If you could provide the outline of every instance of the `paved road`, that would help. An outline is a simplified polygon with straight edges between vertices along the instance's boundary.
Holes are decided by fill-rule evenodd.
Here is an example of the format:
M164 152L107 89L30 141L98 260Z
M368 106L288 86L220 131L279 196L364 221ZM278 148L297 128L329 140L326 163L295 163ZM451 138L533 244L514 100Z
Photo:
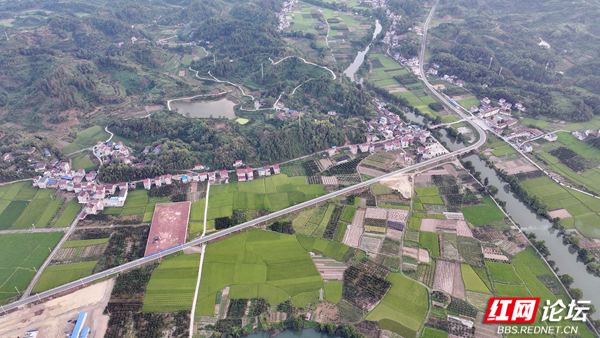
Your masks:
M186 248L198 245L244 229L310 206L314 204L328 200L370 185L399 174L408 172L437 162L479 148L486 140L486 133L457 108L452 105L430 85L424 75L422 80L435 96L451 109L473 126L480 136L479 140L475 143L462 149L407 167L332 193L296 205L288 208L218 232L204 237L194 239L182 245L127 263L115 268L95 274L38 294L29 296L0 308L3 311L11 310L43 298L48 297L75 287L84 285L126 270L148 263ZM420 70L423 75L424 54L426 45L427 29L430 20L439 1L437 0L428 16L423 34L423 44L420 57ZM29 290L35 284L31 282ZM61 243L55 248L60 248ZM36 275L35 281L40 276ZM69 231L75 227L72 225ZM63 240L67 239L66 235Z

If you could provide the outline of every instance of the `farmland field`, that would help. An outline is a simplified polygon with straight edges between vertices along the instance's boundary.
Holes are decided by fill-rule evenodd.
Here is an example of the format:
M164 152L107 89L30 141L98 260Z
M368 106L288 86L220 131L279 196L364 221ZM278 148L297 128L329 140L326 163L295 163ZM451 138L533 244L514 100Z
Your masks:
M522 280L518 276L515 271L512 265L510 264L491 262L486 262L486 264L489 268L493 279L495 281L514 284L521 284Z
M73 169L76 170L81 169L85 169L86 172L94 171L98 169L98 165L97 165L89 158L94 156L89 151L85 151L80 153L76 154L72 157ZM83 158L86 157L88 158Z
M153 273L147 286L142 311L147 312L159 312L163 313L167 312L186 311L191 310L192 301L194 294L198 272L200 254L192 254L188 255L182 255L162 261Z
M419 241L422 246L427 249L429 249L430 253L433 258L440 258L439 243L438 233L428 232L423 232L425 231L421 232L420 231Z
M77 203L77 198L70 201L65 210L59 217L53 227L66 227L70 226L75 219L77 215L80 211L83 205Z
M461 269L462 275L466 290L478 292L487 294L491 294L491 292L469 264L461 264Z
M346 206L341 217L341 220L345 222L351 223L353 221L355 212L356 212L356 208L352 206Z
M91 275L94 267L97 263L97 261L89 261L87 262L77 263L57 265L48 266L44 271L35 285L32 292L42 292Z
M209 207L207 220L211 220L222 217L228 217L232 215L234 210L240 209L277 211L305 201L314 197L324 195L323 186L317 185L309 185L305 176L290 177L280 174L261 179L247 182L233 182L227 185L219 186L210 189ZM197 222L204 220L204 209L206 198L193 203L191 208L190 221Z
M496 283L495 286L498 296L499 297L531 297L531 294L525 285L509 285L500 283Z
M21 215L26 208L29 202L25 201L12 201L0 215L0 230L10 229L13 225Z
M378 321L386 319L399 323L412 331L417 331L420 327L424 319L428 309L428 293L426 288L418 283L397 273L390 273L386 280L392 283L391 288L381 302L366 318L367 320Z
M463 207L462 211L466 220L473 224L475 226L487 225L497 221L502 221L505 216L503 212L497 206L491 198L487 197L481 199L486 205Z
M231 237L208 246L206 252L201 283L197 300L203 300L213 295L226 286L231 285L232 290L229 298L265 298L272 307L299 294L310 293L296 298L296 303L323 287L323 281L307 251L300 244L296 236L280 234L268 231L252 230ZM340 243L319 239L324 243L324 254L329 254L333 257L344 253L348 247ZM213 312L197 307L197 314L213 316ZM304 237L316 246L317 238ZM187 304L191 304L190 298Z
M4 257L0 262L0 275L2 279L0 282L0 302L11 297L17 295L16 287L21 291L25 289L35 274L34 268L39 268L49 254L48 248L53 249L65 233L62 232L52 232L48 233L16 234L4 234L0 235L0 257Z
M342 296L342 282L340 282L334 281L324 282L325 299L330 302L334 304L335 304L341 300Z

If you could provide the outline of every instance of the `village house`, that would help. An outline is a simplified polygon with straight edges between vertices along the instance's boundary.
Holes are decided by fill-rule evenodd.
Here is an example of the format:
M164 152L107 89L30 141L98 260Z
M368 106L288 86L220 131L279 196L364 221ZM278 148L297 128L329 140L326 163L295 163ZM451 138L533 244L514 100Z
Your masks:
M195 166L194 164L193 170L204 170L205 168L205 166L201 164L196 164Z
M273 173L276 175L281 173L280 168L278 164L277 164L273 166Z
M46 169L46 163L44 162L39 162L34 164L34 171L37 172L44 172Z
M240 167L244 165L244 162L241 160L236 160L233 164L234 167Z
M582 141L586 139L586 138L585 134L580 131L573 131L571 134L578 139Z
M483 118L492 116L496 114L500 111L500 108L498 107L493 107L483 111L480 113L480 117Z
M2 160L6 162L10 162L14 160L15 159L13 155L10 153L4 153L6 154L2 155Z
M207 180L208 176L208 174L206 173L201 173L198 175L200 182L205 182L203 181Z
M393 143L391 142L387 142L389 143L385 143L384 146L384 150L389 151L389 150L393 150Z
M237 177L240 182L246 181L246 170L244 169L238 169L237 172Z
M264 167L262 168L258 168L257 170L259 178L260 177L266 177L266 171Z
M481 102L482 103L488 105L492 104L491 103L491 100L488 98L486 97L482 99Z
M411 163L412 161L411 155L407 153L406 152L403 156L404 163L407 164Z
M544 136L544 139L549 142L553 142L557 140L557 135L553 133L549 134L548 134Z
M367 143L359 145L359 147L360 151L364 153L369 151L369 145L370 144Z
M326 150L328 151L326 151L329 156L332 156L336 154L336 148L335 146L333 147Z
M229 178L228 173L228 171L226 170L221 170L219 173L220 178L223 179L227 179Z
M152 185L151 182L152 181L148 178L147 178L143 180L143 184L145 189L148 190L150 190Z
M91 172L85 175L85 177L86 181L90 182L94 180L96 177L96 173L95 171L91 171Z
M356 145L350 145L349 148L351 154L356 155L358 150L358 146Z

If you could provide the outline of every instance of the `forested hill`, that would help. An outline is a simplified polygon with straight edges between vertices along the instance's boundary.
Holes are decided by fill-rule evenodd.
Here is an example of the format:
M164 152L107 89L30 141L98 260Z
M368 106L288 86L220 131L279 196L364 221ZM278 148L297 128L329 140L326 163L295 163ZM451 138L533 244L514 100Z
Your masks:
M494 99L504 98L511 102L522 102L532 115L545 115L561 119L576 121L587 121L595 114L600 114L600 71L596 61L600 54L600 23L597 19L600 8L600 1L527 1L509 0L500 2L488 0L464 0L456 2L443 0L435 15L441 22L432 29L433 40L430 45L433 52L430 62L440 63L442 74L455 75L468 83L470 89L481 97L487 96ZM540 45L541 39L549 43L550 49Z

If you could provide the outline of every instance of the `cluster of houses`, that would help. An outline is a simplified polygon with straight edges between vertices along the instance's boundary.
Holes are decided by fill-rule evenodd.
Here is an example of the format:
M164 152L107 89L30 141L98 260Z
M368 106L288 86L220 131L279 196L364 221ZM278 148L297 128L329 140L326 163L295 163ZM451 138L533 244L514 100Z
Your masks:
M93 147L93 151L98 158L105 163L108 163L113 160L120 159L123 163L128 164L132 164L132 161L136 159L131 153L132 152L128 147L124 146L122 142L104 142L98 141L98 143Z
M277 28L280 33L283 29L284 29L290 26L290 22L287 20L289 20L293 19L294 15L290 13L292 13L293 5L299 1L297 0L287 0L283 2L283 7L281 11L282 12L276 13L276 14L278 21L278 26Z
M472 106L469 111L476 114L476 116L484 120L489 127L498 131L515 124L519 121L513 118L510 111L512 104L506 102L506 100L502 98L498 100L498 106L492 106L491 100L486 97L480 100L481 106L482 107Z
M383 150L385 151L408 148L416 145L415 140L420 146L416 148L417 162L422 158L429 159L447 153L447 150L436 141L432 136L430 131L415 125L405 125L398 115L389 111L378 101L374 99L380 119L369 121L367 128L370 131L378 130L387 142L383 144ZM350 152L355 155L359 149L362 152L375 152L375 147L374 143L380 139L375 135L366 135L366 143L358 145L354 145L350 146ZM335 147L327 151L330 152L335 151Z
M533 146L527 142L535 140L539 138L543 137L547 140L551 141L555 141L557 137L555 134L544 134L544 132L534 128L527 128L525 129L517 130L509 135L508 139L515 141L518 147L525 153L533 151Z
M451 84L454 84L460 87L464 87L465 83L464 81L459 79L456 75L448 75L444 75L439 77L440 80L447 82ZM430 68L427 70L426 74L437 76L439 72L439 64L435 63L432 63Z
M398 52L396 52L394 56L394 59L404 65L411 66L418 66L419 64L419 60L417 56L412 57L408 59L404 57Z
M37 148L33 147L29 149L22 149L11 152L3 153L0 159L5 162L13 162L19 156L27 155L31 156L27 158L27 162L32 163L28 165L36 172L42 172L49 168L57 167L60 162L59 158L47 158L52 156L51 152L46 148L43 149L43 155L39 157L35 156L37 152ZM19 170L16 165L13 164L6 169L9 171L17 171Z
M359 4L366 4L371 6L371 8L376 9L376 8L387 7L386 0L359 0Z
M101 211L106 207L122 207L126 200L129 187L127 183L109 184L99 184L96 180L96 172L92 171L87 174L83 168L76 171L72 170L69 162L61 162L57 168L53 168L45 171L42 176L37 176L33 178L33 186L43 189L54 189L74 192L78 202L85 205L84 212L80 215L80 219L84 219L88 214L95 214ZM117 188L119 189L117 195Z

